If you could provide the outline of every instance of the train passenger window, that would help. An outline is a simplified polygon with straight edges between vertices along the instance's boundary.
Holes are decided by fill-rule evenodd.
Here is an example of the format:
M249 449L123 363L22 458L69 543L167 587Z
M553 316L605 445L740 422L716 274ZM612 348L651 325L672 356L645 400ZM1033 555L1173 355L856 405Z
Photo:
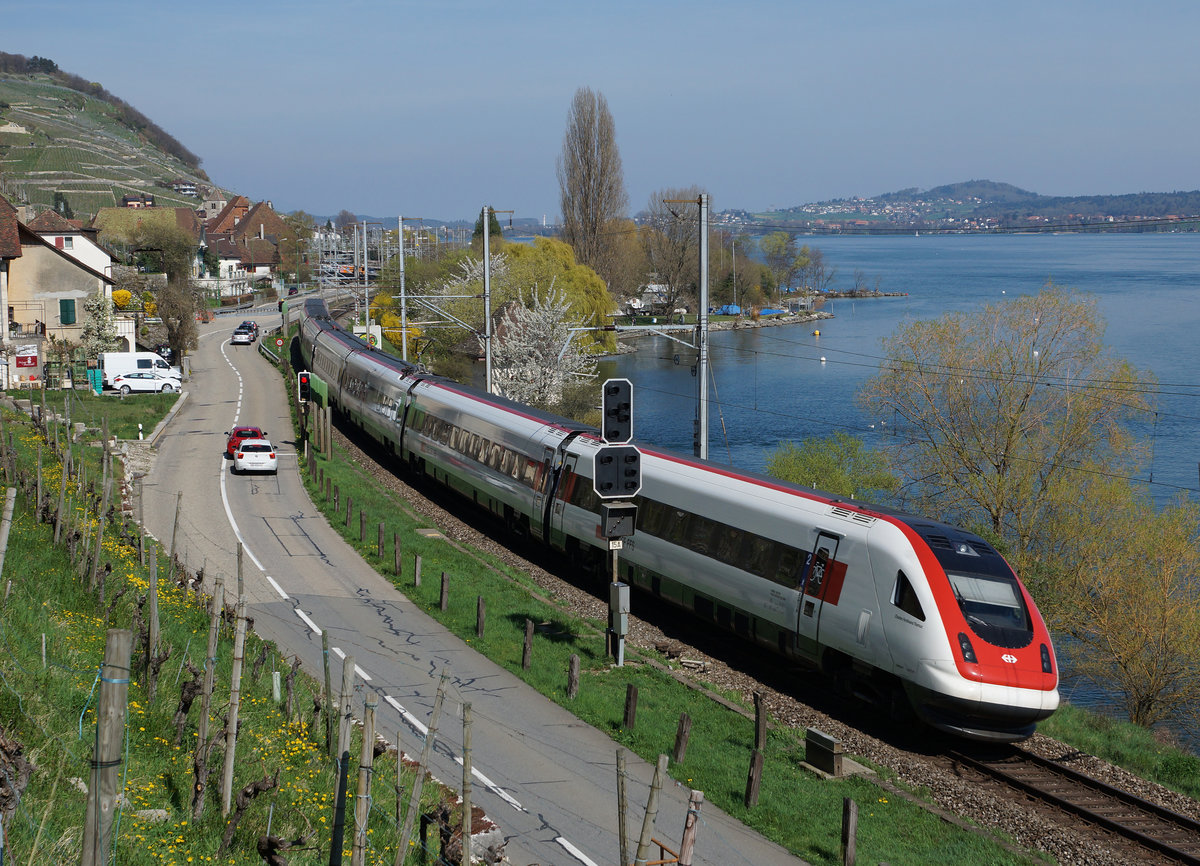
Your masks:
M473 456L480 462L484 462L491 444L485 437L479 436L474 444Z
M500 469L503 474L507 475L511 475L516 455L510 449L502 449L501 464Z
M806 553L797 548L783 545L778 565L774 573L776 582L791 588L798 587L802 568Z
M522 479L524 484L531 488L536 488L536 483L539 465L537 462L531 459L526 459L525 462L524 474Z
M490 448L487 462L490 467L494 469L498 469L500 465L502 456L503 449L500 445L493 443Z
M897 572L896 582L893 591L891 600L893 604L909 615L923 622L925 618L922 607L913 587L903 570Z
M668 513L668 509L660 503L639 496L637 521L639 530L653 536L660 536L664 521Z
M455 450L460 450L460 443L463 438L463 431L457 427L452 427L450 432L449 443L450 447Z
M732 565L739 565L738 556L743 540L743 532L736 527L722 526L715 548L715 556L719 561Z
M677 509L672 509L664 526L663 537L672 543L681 546L686 545L688 520L691 515L687 512Z
M769 565L775 546L770 540L759 536L749 536L749 542L743 551L744 565L745 570L762 577L766 577L769 573Z
M693 515L688 524L687 541L687 546L695 552L707 556L711 550L715 532L719 532L719 524L700 515Z

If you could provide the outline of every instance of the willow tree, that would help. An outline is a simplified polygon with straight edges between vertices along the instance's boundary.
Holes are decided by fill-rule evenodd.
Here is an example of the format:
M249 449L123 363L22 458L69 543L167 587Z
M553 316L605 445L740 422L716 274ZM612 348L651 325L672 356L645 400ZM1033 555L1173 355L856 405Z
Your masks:
M1130 473L1139 454L1125 425L1148 406L1149 377L1105 351L1102 341L1104 326L1093 299L1049 283L1040 293L985 308L976 314L949 313L934 321L917 321L901 327L885 344L882 369L860 392L860 401L874 417L886 419L896 434L890 456L893 468L907 483L901 494L923 512L979 528L1003 543L1020 566L1036 558L1045 547L1046 517L1088 472Z
M623 177L622 162L616 142L615 125L604 96L586 87L576 91L569 110L561 154L556 165L563 222L562 238L572 247L579 262L590 267L607 279L613 264L614 247L610 224L624 217L628 203Z

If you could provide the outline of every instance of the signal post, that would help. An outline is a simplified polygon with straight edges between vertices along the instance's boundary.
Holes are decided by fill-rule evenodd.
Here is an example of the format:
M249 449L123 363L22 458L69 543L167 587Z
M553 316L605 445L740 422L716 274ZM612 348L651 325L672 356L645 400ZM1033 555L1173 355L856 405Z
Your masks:
M628 631L628 617L630 609L629 585L620 581L618 557L624 538L634 535L637 507L632 501L621 501L636 496L641 487L640 451L629 442L632 438L632 385L628 379L609 379L603 384L601 433L604 444L595 453L593 471L593 488L603 502L601 506L601 533L608 541L611 569L609 628L606 635L607 653L615 657L618 666L623 665L624 638Z

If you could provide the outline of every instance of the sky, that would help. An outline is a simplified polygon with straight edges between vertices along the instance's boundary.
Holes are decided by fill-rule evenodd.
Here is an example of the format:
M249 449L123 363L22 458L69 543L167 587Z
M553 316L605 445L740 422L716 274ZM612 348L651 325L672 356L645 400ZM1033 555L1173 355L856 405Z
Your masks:
M147 115L199 157L212 182L280 209L330 217L343 209L377 218L473 219L484 206L554 223L560 210L556 169L572 97L581 86L603 95L613 116L632 216L664 189L698 186L711 194L711 208L755 211L979 179L1008 183L1045 195L1096 195L1197 189L1200 80L1200 2L1016 1L1007 2L732 0L478 2L474 0L308 0L186 3L175 0L0 0L0 51L53 58L60 68L97 82Z

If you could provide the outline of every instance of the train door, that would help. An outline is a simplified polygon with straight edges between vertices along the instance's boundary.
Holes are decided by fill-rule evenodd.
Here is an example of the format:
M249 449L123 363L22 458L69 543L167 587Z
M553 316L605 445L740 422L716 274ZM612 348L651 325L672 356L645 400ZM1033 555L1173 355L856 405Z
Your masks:
M539 539L546 540L548 536L549 516L545 507L547 499L553 486L552 474L554 455L554 449L550 447L545 447L543 458L536 480L534 502L534 514L538 517L531 521L532 534Z
M820 618L823 606L829 602L836 603L836 596L840 595L841 581L845 573L845 566L836 559L841 536L821 529L801 571L798 587L800 595L797 628L798 648L801 653L816 659L818 655Z
M570 487L579 480L574 472L577 461L577 455L569 454L564 459L560 469L556 474L555 483L549 494L552 499L550 513L550 541L553 546L560 549L564 548L566 538L563 525L565 506L570 497Z

